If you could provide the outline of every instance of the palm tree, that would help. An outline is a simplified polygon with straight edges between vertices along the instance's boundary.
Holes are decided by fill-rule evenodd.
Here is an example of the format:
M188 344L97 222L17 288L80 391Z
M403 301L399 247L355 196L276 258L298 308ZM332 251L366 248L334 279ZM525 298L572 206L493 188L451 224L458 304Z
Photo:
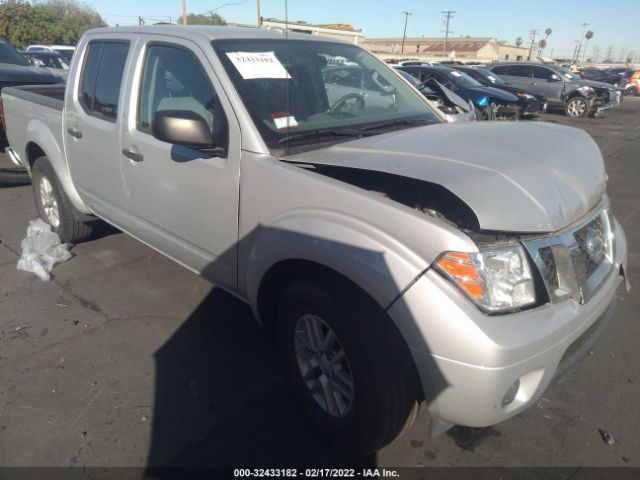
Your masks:
M549 39L548 38L551 34L552 33L552 29L549 27L545 29L545 39Z
M594 35L593 31L590 30L585 33L585 38L586 40L585 45L582 56L582 62L584 62L584 60L587 48L588 42L593 36Z

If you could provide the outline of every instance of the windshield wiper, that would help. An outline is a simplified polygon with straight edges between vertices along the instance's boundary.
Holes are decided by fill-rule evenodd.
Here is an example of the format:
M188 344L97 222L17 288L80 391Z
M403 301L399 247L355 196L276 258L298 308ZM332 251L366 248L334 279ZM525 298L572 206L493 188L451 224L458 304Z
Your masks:
M428 125L432 123L424 120L395 120L387 122L383 122L365 127L358 130L360 132L369 132L375 130L382 130L400 127L400 128L421 126Z
M343 129L339 130L319 130L286 136L279 140L280 144L302 141L319 139L327 137L360 137L361 135L360 130L348 129Z

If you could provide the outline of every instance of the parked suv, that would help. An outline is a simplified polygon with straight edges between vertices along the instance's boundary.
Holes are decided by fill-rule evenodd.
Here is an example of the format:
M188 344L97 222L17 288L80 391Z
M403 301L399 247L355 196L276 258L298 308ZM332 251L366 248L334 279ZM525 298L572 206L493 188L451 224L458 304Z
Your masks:
M583 117L589 115L596 115L603 111L618 105L622 97L621 89L608 84L579 78L568 69L557 65L544 65L536 63L518 62L516 63L504 63L488 66L489 70L501 76L508 84L525 87L536 91L547 98L549 108L563 108L566 115L573 117Z

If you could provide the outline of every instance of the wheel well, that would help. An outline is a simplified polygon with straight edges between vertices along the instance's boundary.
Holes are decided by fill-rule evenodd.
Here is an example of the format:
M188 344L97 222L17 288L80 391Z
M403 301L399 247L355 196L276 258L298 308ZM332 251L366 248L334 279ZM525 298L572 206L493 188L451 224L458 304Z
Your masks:
M352 284L358 288L360 288L345 276L329 268L317 263L311 261L298 259L291 259L278 262L270 268L263 277L259 287L257 299L257 306L261 321L266 331L270 334L274 332L277 318L277 313L279 302L286 288L297 279L303 276L312 275L330 276L339 278Z
M279 262L271 267L262 278L257 295L257 307L265 332L269 335L274 335L276 326L279 302L287 287L297 279L303 276L320 276L349 284L358 289L370 298L367 292L347 277L336 271L323 265L310 261L298 259L291 259ZM411 360L413 378L421 401L424 400L424 393L416 365L412 358L409 347L401 333L393 322L391 322L399 337L404 343L407 349L407 353Z
M39 145L33 142L29 142L26 148L27 160L30 168L32 168L34 163L36 159L42 156L46 156L45 152L41 148Z

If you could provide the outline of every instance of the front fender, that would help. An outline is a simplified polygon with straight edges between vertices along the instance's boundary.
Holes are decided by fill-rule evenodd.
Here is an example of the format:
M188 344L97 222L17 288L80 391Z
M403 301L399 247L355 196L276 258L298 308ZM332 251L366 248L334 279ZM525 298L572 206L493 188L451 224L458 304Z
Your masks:
M87 214L91 213L79 196L74 186L70 176L63 148L59 141L54 136L49 126L43 120L37 119L31 119L27 126L25 133L25 150L22 154L23 162L26 166L31 174L31 166L28 160L28 151L31 144L37 145L46 155L61 185L72 204L79 212ZM57 121L58 125L60 121L59 117Z
M338 272L358 285L385 309L428 267L428 263L392 236L357 219L339 213L305 209L296 211L274 220L269 226L259 226L251 237L245 279L246 293L255 313L260 282L270 267L284 260L305 260L319 264Z

